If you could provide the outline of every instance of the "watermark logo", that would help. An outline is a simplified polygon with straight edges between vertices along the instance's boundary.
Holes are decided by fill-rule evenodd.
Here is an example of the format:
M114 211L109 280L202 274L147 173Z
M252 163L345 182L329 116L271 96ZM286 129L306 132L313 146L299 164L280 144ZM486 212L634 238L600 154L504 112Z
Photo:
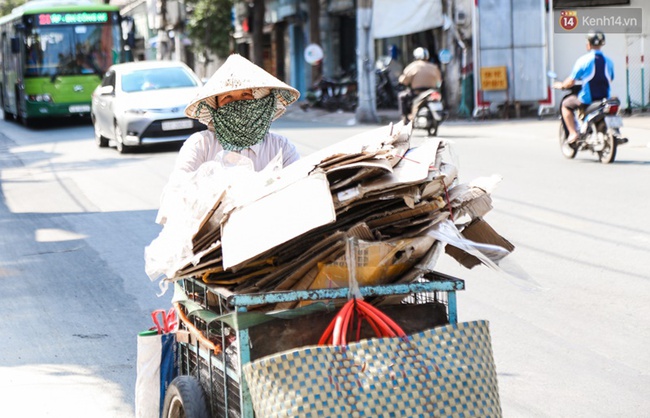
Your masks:
M642 33L642 8L582 8L574 10L561 10L555 11L555 33L587 33L594 30L599 30L607 34L616 33Z
M577 11L572 11L566 10L568 11L561 11L560 14L559 23L560 27L566 31L570 31L575 30L578 25L578 16Z

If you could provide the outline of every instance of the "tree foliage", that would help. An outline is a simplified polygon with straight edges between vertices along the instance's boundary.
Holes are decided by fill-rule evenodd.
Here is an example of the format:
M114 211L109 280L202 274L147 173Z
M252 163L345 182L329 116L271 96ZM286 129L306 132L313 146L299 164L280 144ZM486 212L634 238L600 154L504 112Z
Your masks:
M4 16L10 14L13 9L25 3L28 0L0 0L0 16Z
M188 23L187 33L192 41L193 49L196 53L203 54L209 52L223 58L228 55L230 51L230 37L232 30L232 16L233 0L185 0L192 10Z

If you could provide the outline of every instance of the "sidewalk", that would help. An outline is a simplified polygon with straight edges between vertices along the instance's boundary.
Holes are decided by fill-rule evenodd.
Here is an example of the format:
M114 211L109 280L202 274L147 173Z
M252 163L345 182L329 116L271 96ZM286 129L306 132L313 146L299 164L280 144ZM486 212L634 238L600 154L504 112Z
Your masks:
M400 112L396 109L385 109L377 110L378 122L360 123L356 121L356 117L354 112L335 111L331 112L323 109L315 108L310 108L305 111L301 109L297 102L287 108L286 112L281 118L299 121L307 121L325 123L330 123L334 125L349 126L362 125L379 126L387 124L391 122L398 122L400 119Z
M341 126L358 126L362 125L375 126L382 126L392 122L397 123L401 117L398 109L378 109L376 112L378 118L377 122L360 123L356 121L356 117L354 112L335 111L333 112L318 108L310 108L305 111L301 109L299 103L295 103L288 108L282 118L297 121L326 123ZM558 116L555 114L548 115L540 119L535 115L528 115L517 118L513 117L507 118L500 117L496 113L487 117L479 118L455 118L445 121L445 123L456 123L461 124L465 123L498 122L512 122L516 123L527 122L538 120L557 120ZM624 119L624 124L647 129L650 125L650 112L635 112L630 115L622 115Z

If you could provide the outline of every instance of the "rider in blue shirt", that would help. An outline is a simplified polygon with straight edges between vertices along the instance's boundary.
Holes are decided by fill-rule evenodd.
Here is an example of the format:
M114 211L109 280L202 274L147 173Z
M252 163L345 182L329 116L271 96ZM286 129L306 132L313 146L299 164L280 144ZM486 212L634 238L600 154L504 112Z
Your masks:
M575 85L577 80L581 82L582 88L577 95L571 95L563 100L561 111L568 133L568 143L574 143L579 136L575 128L575 119L574 112L579 108L585 109L591 103L610 97L611 83L614 78L614 68L613 61L604 55L600 50L605 43L605 35L599 31L588 33L587 40L587 53L577 60L569 77L563 81L554 83L554 87L558 89L567 89Z

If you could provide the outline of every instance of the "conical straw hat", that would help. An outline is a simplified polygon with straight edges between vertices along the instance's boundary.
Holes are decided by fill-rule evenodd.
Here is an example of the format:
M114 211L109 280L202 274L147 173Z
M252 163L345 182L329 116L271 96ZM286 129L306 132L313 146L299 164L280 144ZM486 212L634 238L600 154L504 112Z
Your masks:
M203 107L198 115L196 115L197 106L203 101L216 110L216 97L225 93L241 90L252 89L254 98L261 98L270 94L271 89L287 90L290 100L277 94L277 109L273 121L283 114L287 106L297 100L301 94L297 90L278 79L240 55L232 54L226 61L212 76L186 108L184 113L189 117L198 120L208 126L212 124L211 114Z

